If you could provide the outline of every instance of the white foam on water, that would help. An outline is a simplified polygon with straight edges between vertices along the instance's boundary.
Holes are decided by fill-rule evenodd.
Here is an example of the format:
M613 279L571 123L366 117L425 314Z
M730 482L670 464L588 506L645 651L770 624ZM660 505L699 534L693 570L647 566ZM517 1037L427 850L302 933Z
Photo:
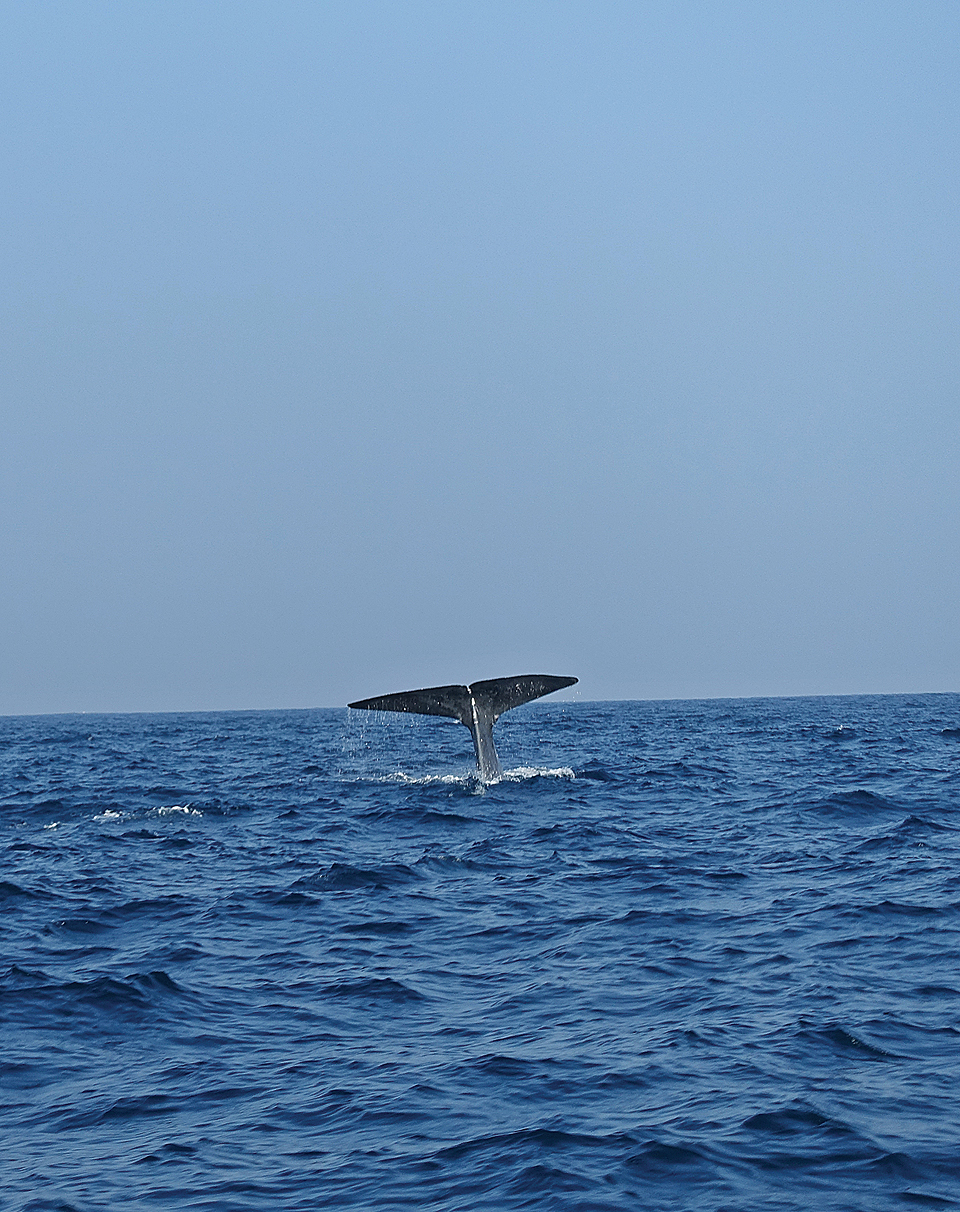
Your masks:
M458 774L411 776L404 772L396 772L377 780L383 782L398 782L407 784L426 785L434 784L439 785L460 785L467 786L477 781L476 773L466 774Z
M455 774L412 776L404 772L395 772L375 780L382 782L397 782L413 785L457 785L466 786L477 785L482 788L487 785L480 781L475 770L467 774ZM575 771L569 767L548 768L529 766L522 766L503 771L502 782L520 782L536 778L551 778L576 779Z
M543 768L528 766L522 766L511 770L504 771L503 776L504 781L522 781L538 777L543 777L575 779L576 775L573 769L569 767Z
M160 806L155 809L148 809L146 815L154 814L160 816L176 814L189 816L202 817L203 813L189 804L181 805ZM106 809L101 813L94 816L93 821L102 823L116 821L134 815L140 815ZM43 826L47 828L55 827L60 822L55 822L53 826Z

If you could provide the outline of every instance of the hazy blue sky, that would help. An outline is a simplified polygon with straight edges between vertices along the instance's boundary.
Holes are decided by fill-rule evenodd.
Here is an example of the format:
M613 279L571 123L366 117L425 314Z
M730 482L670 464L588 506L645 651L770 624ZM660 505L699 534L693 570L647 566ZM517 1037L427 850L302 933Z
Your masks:
M46 0L0 8L4 398L0 446L0 713L323 706L408 687L534 671L579 675L585 699L960 690L960 420L958 416L960 7L955 0L884 3L504 0L258 2Z

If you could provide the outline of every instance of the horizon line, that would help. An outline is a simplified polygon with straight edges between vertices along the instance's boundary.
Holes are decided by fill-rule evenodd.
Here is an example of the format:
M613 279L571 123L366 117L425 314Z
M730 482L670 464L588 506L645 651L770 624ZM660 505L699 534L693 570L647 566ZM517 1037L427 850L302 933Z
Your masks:
M778 694L679 696L636 698L585 699L577 695L549 700L546 705L630 703L735 702L739 701L843 698L922 697L947 696L960 694L960 690L936 691L869 691ZM260 714L286 712L349 711L347 704L333 706L317 705L301 707L188 708L115 710L101 709L31 712L0 712L0 720L98 716L111 716L237 714Z

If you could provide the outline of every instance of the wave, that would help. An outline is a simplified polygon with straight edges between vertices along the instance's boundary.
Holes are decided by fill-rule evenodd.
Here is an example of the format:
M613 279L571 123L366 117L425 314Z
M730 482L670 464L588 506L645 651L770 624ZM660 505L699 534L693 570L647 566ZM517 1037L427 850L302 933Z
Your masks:
M13 967L0 978L0 1002L7 1020L39 1025L45 1013L51 1016L51 1023L65 1022L87 1016L86 1028L98 1031L114 1022L117 1030L122 1028L116 1017L139 1019L152 1016L168 1007L171 999L177 1002L194 997L162 969L122 977L99 975L86 980L56 981L41 972L29 972ZM92 1011L100 1016L96 1021L88 1019Z
M291 885L291 889L306 888L321 891L346 891L362 889L387 889L399 883L405 883L418 878L413 869L405 864L388 864L375 868L362 868L339 862L334 862L320 872L299 878Z
M34 899L41 894L25 888L10 881L0 881L0 902L19 899Z
M573 1132L553 1128L541 1127L537 1128L526 1128L510 1132L496 1133L462 1141L442 1148L435 1153L435 1157L450 1160L458 1160L479 1152L512 1150L517 1146L540 1149L563 1150L572 1147L600 1148L619 1147L625 1145L634 1146L639 1143L637 1137L627 1133L617 1132L606 1135Z
M346 998L381 999L392 1001L424 1001L424 995L404 983L392 978L368 978L360 980L344 980L324 986L321 992L326 995Z

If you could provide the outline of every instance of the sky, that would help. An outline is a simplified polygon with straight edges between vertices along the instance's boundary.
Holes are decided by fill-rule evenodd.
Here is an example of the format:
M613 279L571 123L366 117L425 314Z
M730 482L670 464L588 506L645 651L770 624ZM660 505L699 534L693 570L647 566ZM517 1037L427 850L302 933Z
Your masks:
M47 0L0 7L2 406L0 410L0 714L316 707L432 684L537 672L579 676L582 700L960 691L960 411L958 407L960 8L953 0L893 3L712 0L309 0Z

